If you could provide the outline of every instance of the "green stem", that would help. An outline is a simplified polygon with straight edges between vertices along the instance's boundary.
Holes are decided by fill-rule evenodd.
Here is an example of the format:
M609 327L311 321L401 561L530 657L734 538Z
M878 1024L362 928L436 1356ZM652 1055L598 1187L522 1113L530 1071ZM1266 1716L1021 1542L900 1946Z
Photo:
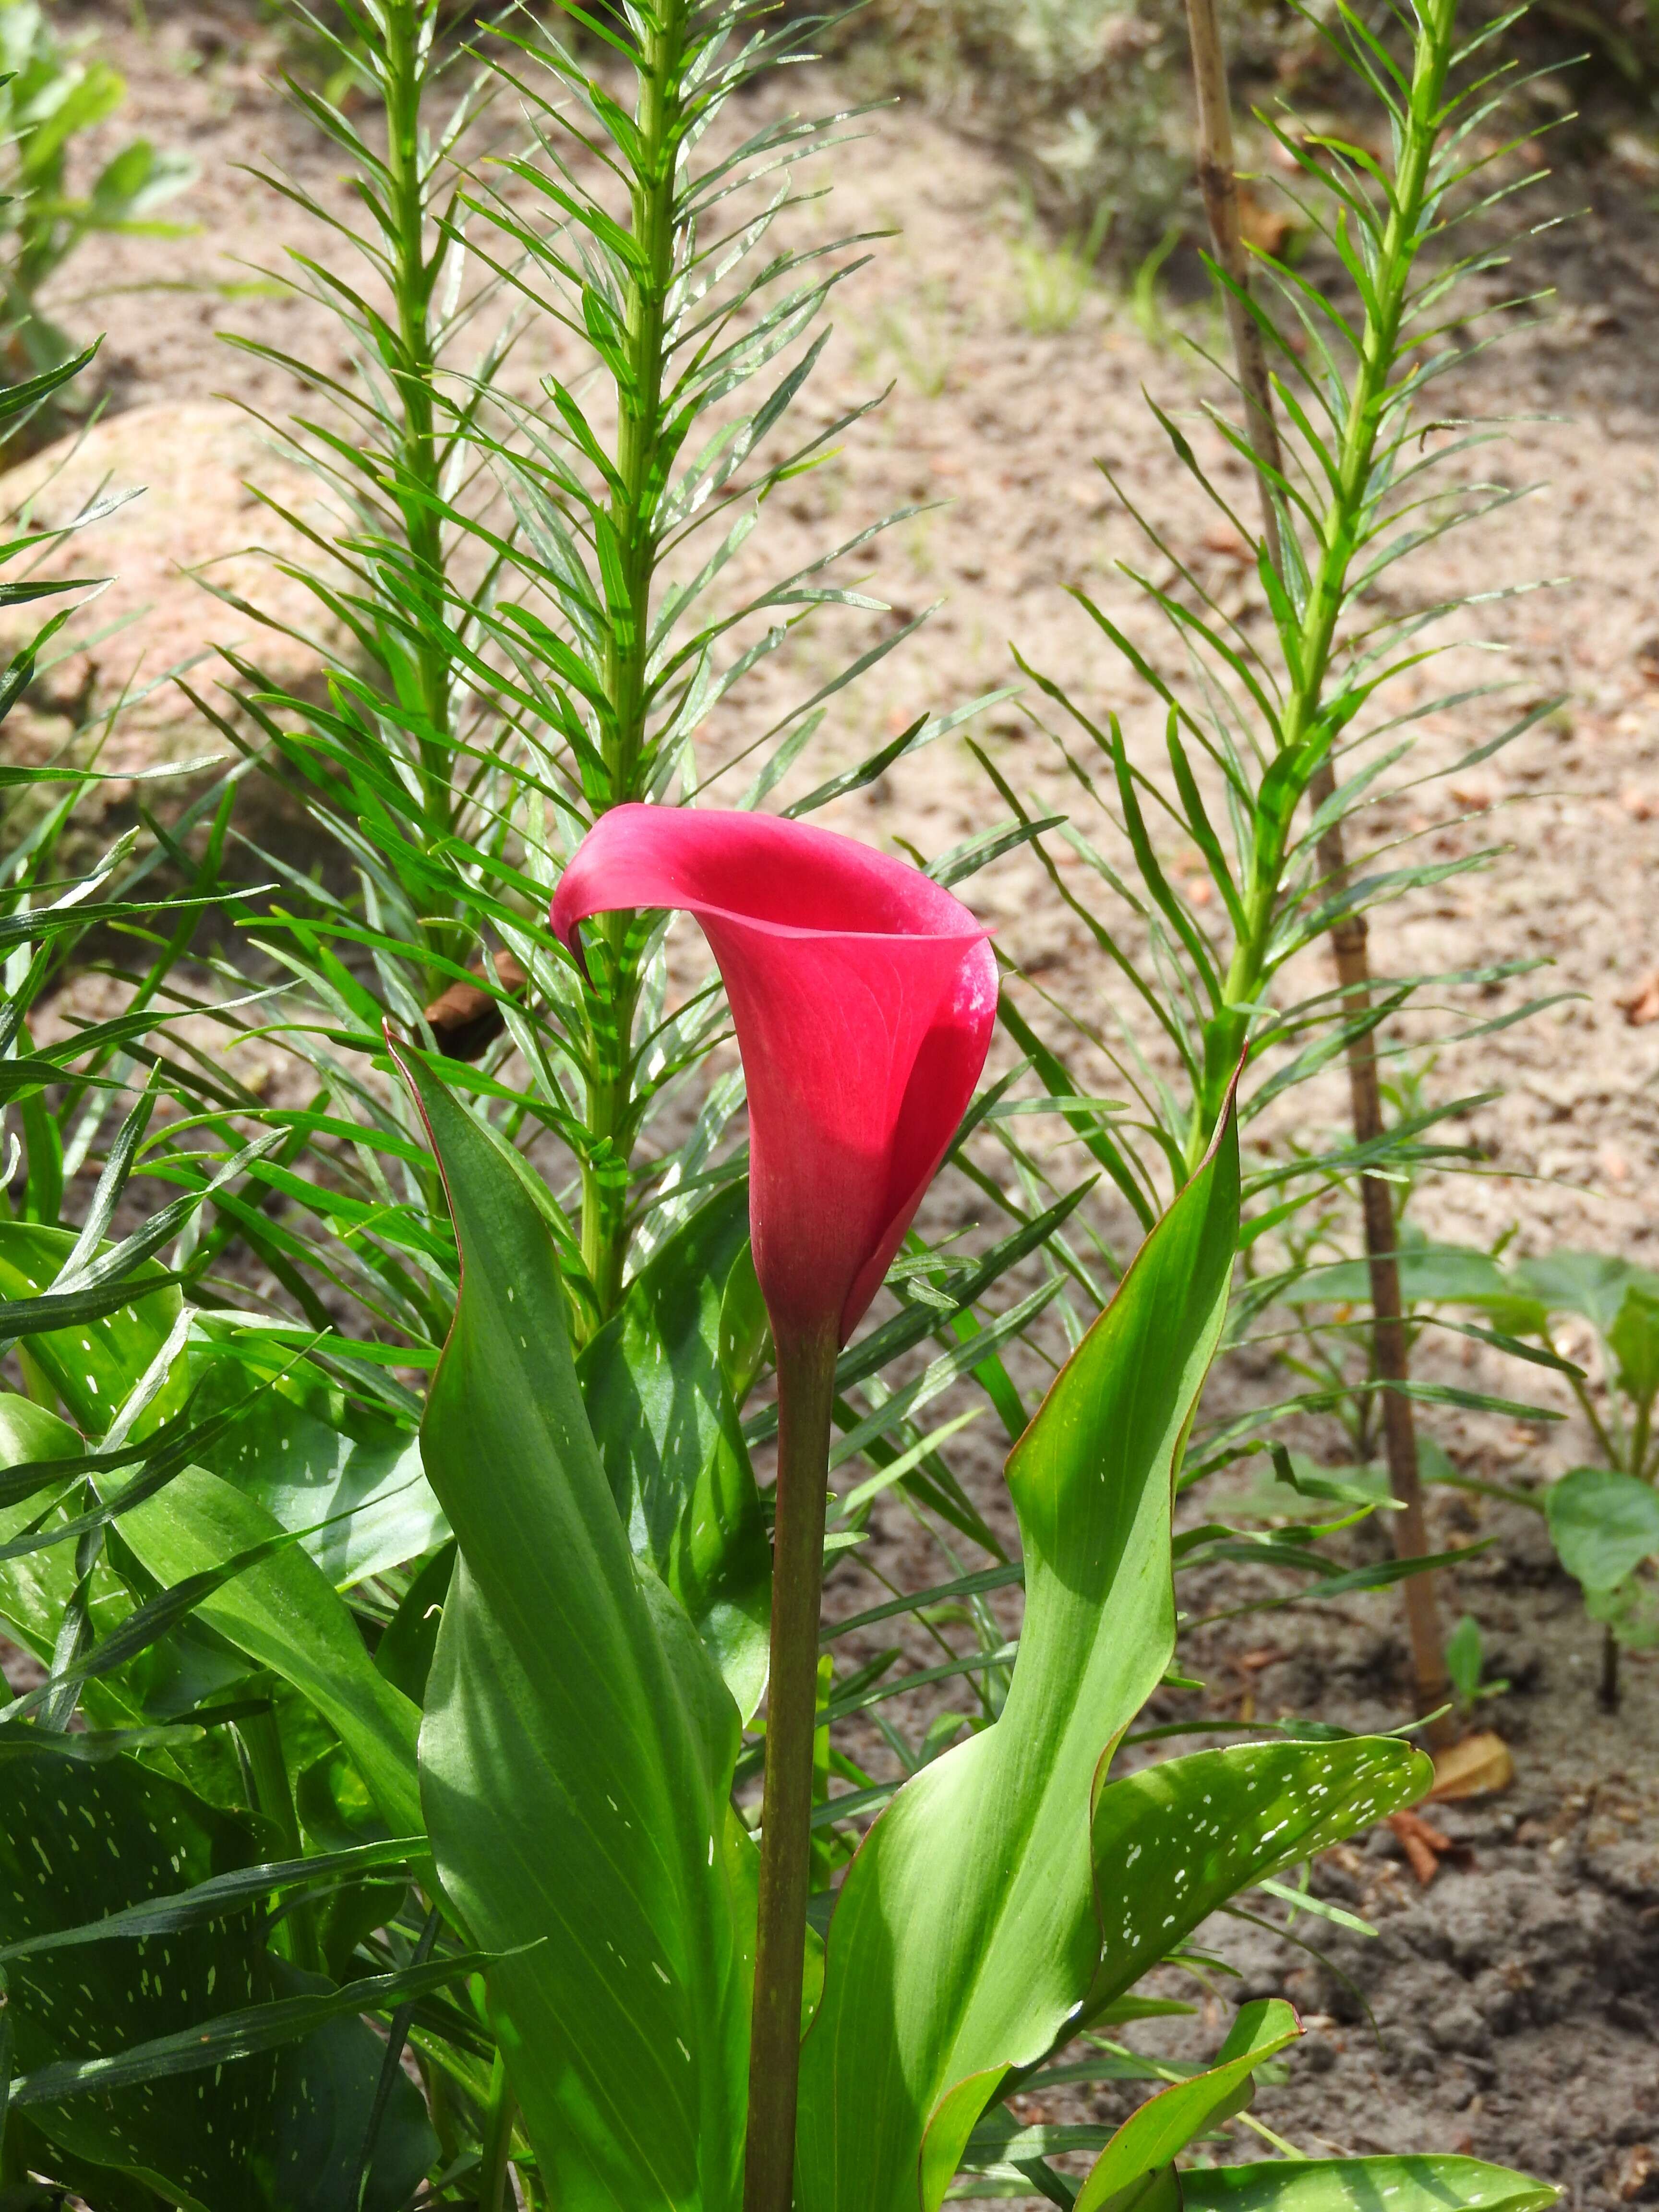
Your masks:
M1582 1376L1574 1376L1569 1378L1570 1386L1609 1467L1620 1468L1624 1461L1606 1426L1601 1419Z
M1389 210L1374 264L1372 305L1366 316L1358 368L1349 399L1339 457L1296 648L1299 679L1291 688L1280 728L1279 757L1294 756L1317 732L1352 564L1364 525L1379 436L1390 406L1410 281L1419 251L1451 52L1456 0L1434 0L1419 19L1407 129L1402 135ZM1277 915L1294 803L1277 807L1271 821L1258 811L1255 849L1244 896L1246 926L1237 937L1224 983L1221 1006L1206 1027L1204 1098L1189 1139L1189 1168L1195 1165L1212 1134L1227 1083L1246 1039L1249 1007L1261 992Z
M441 2165L445 2170L455 2162L459 2149L454 2104L445 2070L422 2052L416 2052L416 2063L425 2088L428 2114L439 2144Z
M1649 1398L1638 1403L1631 1445L1630 1468L1639 1478L1645 1479L1653 1426L1654 1399Z
M428 257L429 171L422 160L420 123L434 15L429 0L386 0L383 86L387 128L386 240L397 320L397 350L391 369L402 403L403 423L394 459L398 479L391 489L403 520L410 574L390 579L401 597L412 587L417 603L411 611L418 635L411 672L416 696L401 702L416 713L425 824L433 837L447 836L453 826L451 685L453 658L445 641L448 619L441 522L436 502L441 491L441 453L434 408L438 350L432 315L433 295L448 246L441 237Z
M681 100L686 9L680 0L640 15L635 149L630 185L630 228L637 250L623 306L626 375L617 379L617 434L610 516L615 556L601 674L605 702L599 736L607 780L601 808L643 799L648 774L648 662L653 593L659 547L657 509L664 484L661 453L666 356L665 315L676 259L675 184L684 127ZM596 992L590 1002L586 1126L599 1156L583 1166L581 1246L602 1318L614 1310L621 1294L627 1251L627 1175L637 1121L632 1033L640 984L631 914L604 918L605 966L594 962Z
M602 915L592 927L599 941L591 962L596 988L588 1000L586 1126L591 1146L582 1162L581 1249L602 1320L609 1316L620 1301L627 1254L627 1173L636 1123L632 1031L640 986L638 958L632 944L632 913Z
M657 510L665 356L665 318L675 257L674 191L683 124L679 106L684 8L672 4L659 14L642 13L641 81L636 118L641 149L630 186L631 228L639 258L625 303L627 380L617 384L617 480L611 503L622 587L619 601L611 608L603 674L611 720L604 745L612 804L637 798L646 749L645 716L652 591L658 552Z
M819 1604L836 1345L831 1325L814 1332L777 1336L779 1427L771 1632L744 2203L744 2212L791 2212L817 1696Z
M482 2144L477 2198L479 2212L501 2212L507 2201L507 2181L514 2125L518 2110L499 2051L493 2062L489 2102Z

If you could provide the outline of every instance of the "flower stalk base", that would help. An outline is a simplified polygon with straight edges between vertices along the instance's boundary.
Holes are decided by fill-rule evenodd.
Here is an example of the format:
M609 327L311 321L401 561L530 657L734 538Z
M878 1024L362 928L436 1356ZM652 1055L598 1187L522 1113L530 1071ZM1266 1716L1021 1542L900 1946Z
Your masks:
M778 1342L779 1437L770 1652L744 2202L744 2212L791 2212L812 1800L812 1759L817 1717L819 1609L830 1429L838 1341L832 1324Z

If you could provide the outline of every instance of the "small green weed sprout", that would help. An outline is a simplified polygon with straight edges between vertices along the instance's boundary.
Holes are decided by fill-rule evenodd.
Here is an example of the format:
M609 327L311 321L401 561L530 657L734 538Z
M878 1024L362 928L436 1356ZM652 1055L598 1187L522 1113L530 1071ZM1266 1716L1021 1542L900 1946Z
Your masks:
M1103 202L1086 227L1071 229L1055 244L1050 244L1029 191L1024 198L1022 233L1013 246L1012 256L1021 289L1020 320L1024 328L1037 336L1068 331L1076 323L1094 286L1096 267L1111 224L1112 209Z

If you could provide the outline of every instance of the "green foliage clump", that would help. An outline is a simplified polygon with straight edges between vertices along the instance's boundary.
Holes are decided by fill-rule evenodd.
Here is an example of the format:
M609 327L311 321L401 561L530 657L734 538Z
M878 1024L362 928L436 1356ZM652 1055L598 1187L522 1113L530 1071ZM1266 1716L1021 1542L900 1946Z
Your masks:
M39 307L40 292L88 237L96 234L183 235L184 227L156 219L155 210L186 187L197 172L191 157L133 138L104 162L85 191L72 188L70 172L76 140L112 118L125 100L125 82L108 61L80 58L91 35L68 43L58 37L39 0L0 0L0 141L7 150L0 172L0 371L14 383L60 365L77 350L72 337Z

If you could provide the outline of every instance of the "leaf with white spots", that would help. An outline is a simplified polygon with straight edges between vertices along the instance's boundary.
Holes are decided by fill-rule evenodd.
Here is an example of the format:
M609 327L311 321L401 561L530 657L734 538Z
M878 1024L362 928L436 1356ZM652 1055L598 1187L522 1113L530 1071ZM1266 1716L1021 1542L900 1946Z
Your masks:
M1332 1741L1253 1744L1194 1753L1106 1782L1097 1794L1092 1826L1096 1893L1103 1948L1085 2016L1094 2017L1181 1942L1207 1915L1252 1883L1322 1850L1424 1795L1432 1783L1432 1768L1423 1754L1395 1738L1355 1738Z
M437 2150L414 2084L401 2081L386 2112L365 2204L356 2204L356 2172L385 2047L356 2014L408 1993L396 1981L341 1992L320 1977L302 1975L266 1951L259 1912L295 1868L262 1866L254 1827L125 1757L94 1764L53 1756L49 1740L36 1754L9 1757L0 1804L0 1946L7 1947L15 2106L50 2148L33 2165L65 2154L61 2176L86 2194L79 2163L137 2177L168 2197L219 2212L390 2212L407 2201ZM453 1960L426 1969L428 1984L454 1975ZM86 1928L126 1913L112 1935ZM16 1955L22 1944L52 1946L48 1955ZM315 1862L319 1870L343 1872L338 1858Z
M157 1262L147 1260L116 1286L123 1294L116 1310L72 1326L55 1328L32 1335L29 1348L80 1429L94 1437L105 1432L119 1406L161 1348L180 1310L180 1294ZM0 1221L0 1299L21 1302L39 1298L48 1291L76 1245L76 1232L39 1224Z
M1550 2185L1471 2159L1452 2155L1407 2155L1263 2163L1186 2172L1181 2178L1182 2212L1546 2212L1561 2193Z
M98 1765L42 1757L9 1759L0 1802L0 1939L12 1943L183 1890L259 1857L251 1826L125 1759ZM206 2014L257 2002L267 1994L267 1962L252 1905L212 1926L88 1945L70 1957L15 1960L9 1968L15 2073L22 2078L64 2058L106 2053L191 2027ZM265 2136L275 2089L276 2060L266 2055L176 2083L149 2084L31 2111L32 2121L49 2139L82 2158L161 2179L210 2205L260 2200L235 2193Z

